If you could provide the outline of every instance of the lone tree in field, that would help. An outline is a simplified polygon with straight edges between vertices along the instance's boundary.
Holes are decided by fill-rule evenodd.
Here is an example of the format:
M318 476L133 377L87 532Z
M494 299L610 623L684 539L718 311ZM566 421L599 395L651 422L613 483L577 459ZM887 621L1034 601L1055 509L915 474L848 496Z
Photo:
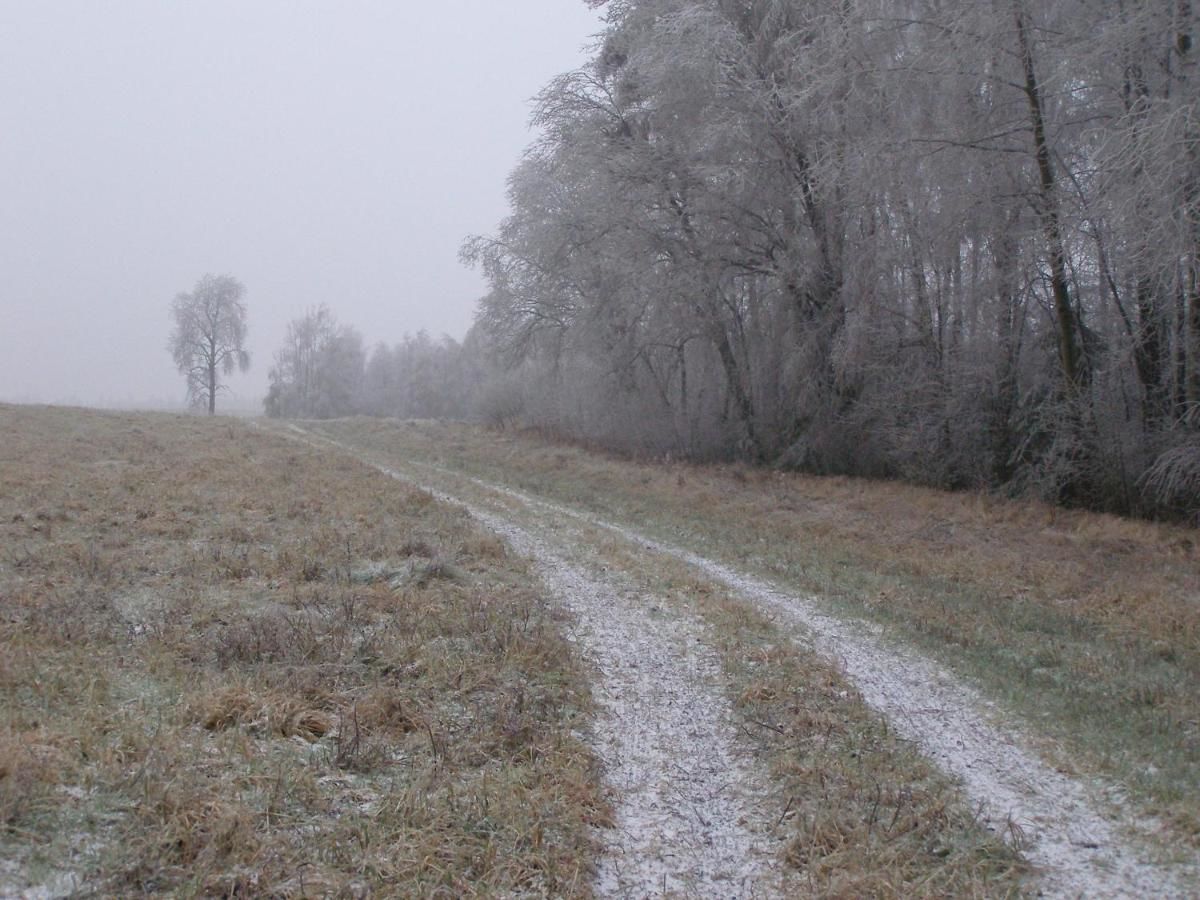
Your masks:
M186 377L189 402L195 408L207 408L209 416L215 413L216 396L220 388L219 373L231 374L236 368L244 372L250 367L250 357L244 347L246 331L245 287L232 276L206 274L197 283L192 293L178 293L171 306L175 325L168 346L179 371Z

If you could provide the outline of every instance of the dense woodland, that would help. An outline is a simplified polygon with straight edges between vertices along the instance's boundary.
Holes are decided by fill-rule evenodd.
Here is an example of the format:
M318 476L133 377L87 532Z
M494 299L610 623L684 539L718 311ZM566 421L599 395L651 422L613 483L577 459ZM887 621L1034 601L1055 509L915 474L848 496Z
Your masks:
M816 472L901 477L947 487L987 487L1127 513L1197 515L1200 481L1200 31L1191 0L610 0L591 64L553 80L536 100L538 136L510 178L511 214L493 235L470 238L463 257L483 270L490 287L464 344L418 337L365 356L359 336L336 325L307 357L298 332L278 359L268 409L280 415L320 415L351 411L518 422L623 450L706 459L743 459ZM353 398L322 388L322 406L305 406L291 387L310 376L286 362L321 357L356 367Z

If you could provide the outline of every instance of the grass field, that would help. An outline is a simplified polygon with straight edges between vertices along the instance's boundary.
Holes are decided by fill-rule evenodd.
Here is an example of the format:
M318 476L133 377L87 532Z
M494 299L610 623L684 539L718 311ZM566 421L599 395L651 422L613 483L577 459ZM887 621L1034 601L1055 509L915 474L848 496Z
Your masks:
M525 564L454 509L346 458L313 450L228 420L0 406L0 895L491 896L518 893L588 896L595 845L591 829L609 816L596 761L580 738L590 723L589 676Z
M342 453L233 420L0 405L0 896L587 896L613 802L587 739L600 721L589 687L597 677L531 569L465 514ZM519 435L447 425L356 420L305 424L387 462L442 464L576 506L820 598L842 614L875 620L966 674L1040 737L1047 755L1067 772L1106 775L1164 821L1163 844L1200 845L1200 563L1194 531L889 484L812 478L739 468L632 462ZM869 710L838 669L684 565L650 557L602 529L586 529L584 555L637 591L704 621L704 641L719 654L741 739L763 767L783 865L816 897L1011 896L1027 885L1020 858L977 822L957 786Z
M967 494L950 494L906 485L839 478L815 478L766 470L628 461L522 434L489 432L464 426L348 420L314 427L363 445L450 467L574 505L820 598L844 614L873 620L945 662L1027 723L1057 767L1080 776L1099 774L1114 780L1142 810L1164 820L1164 841L1200 846L1200 540L1194 530Z

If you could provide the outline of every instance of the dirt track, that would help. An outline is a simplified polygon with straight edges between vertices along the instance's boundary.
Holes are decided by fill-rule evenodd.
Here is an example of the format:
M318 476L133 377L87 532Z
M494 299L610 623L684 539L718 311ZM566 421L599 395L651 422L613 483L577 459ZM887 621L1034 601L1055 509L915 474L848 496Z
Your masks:
M589 551L580 528L599 528L619 536L643 554L679 559L775 616L804 641L837 659L867 701L945 770L959 778L991 827L1019 843L1038 873L1034 889L1046 897L1194 897L1200 876L1192 867L1166 867L1151 859L1140 838L1151 836L1156 824L1125 815L1111 786L1078 782L1043 763L1015 724L1001 723L981 696L935 664L873 631L829 616L806 598L788 595L712 561L574 510L438 467L409 462L402 471L378 467L462 503L517 550L537 560L547 584L583 623L580 638L602 673L608 730L596 736L620 818L596 889L603 896L624 896L673 891L699 896L756 896L776 893L769 863L770 839L754 800L759 772L737 753L714 662L695 649L696 625L677 615L663 616L653 597L622 597L620 573L604 572ZM696 760L682 779L673 760ZM666 786L686 792L676 798L665 793ZM336 445L366 459L352 446Z

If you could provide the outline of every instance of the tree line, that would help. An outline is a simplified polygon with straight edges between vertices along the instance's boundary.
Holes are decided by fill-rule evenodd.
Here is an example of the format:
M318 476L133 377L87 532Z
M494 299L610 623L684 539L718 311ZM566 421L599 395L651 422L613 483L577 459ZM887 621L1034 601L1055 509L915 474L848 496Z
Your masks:
M268 416L290 418L329 418L359 414L406 418L466 419L471 417L473 389L466 364L468 358L460 344L447 336L435 341L422 331L390 346L380 342L368 355L361 335L355 328L338 322L329 309L322 304L289 323L283 344L276 353L269 374L269 389L263 405Z
M743 460L821 473L904 478L941 487L995 489L1099 509L1150 515L1200 513L1200 84L1197 74L1197 13L1190 0L590 0L607 22L588 64L551 81L535 101L536 139L509 178L510 213L494 234L469 238L461 255L488 279L474 325L462 343L419 336L365 354L361 337L320 308L294 323L271 371L271 415L320 416L358 412L407 417L464 417L531 426L627 452L711 460Z
M338 322L327 306L319 305L290 322L269 371L269 387L263 408L268 417L327 418L361 414L407 418L465 419L475 417L475 396L486 393L479 388L485 378L463 346L447 336L435 342L423 330L391 346L380 343L368 354L358 330ZM180 292L170 306L173 326L167 346L185 383L189 406L214 416L218 396L227 389L221 377L249 369L250 355L245 346L247 333L244 285L231 275L203 275L191 292Z
M1200 484L1200 130L1195 11L1190 0L607 0L606 25L589 65L555 79L537 98L539 135L510 178L511 213L495 234L470 239L463 252L489 279L474 337L515 372L522 421L627 450L767 462L814 472L899 477L942 486L999 488L1097 508L1130 512L1195 511Z

